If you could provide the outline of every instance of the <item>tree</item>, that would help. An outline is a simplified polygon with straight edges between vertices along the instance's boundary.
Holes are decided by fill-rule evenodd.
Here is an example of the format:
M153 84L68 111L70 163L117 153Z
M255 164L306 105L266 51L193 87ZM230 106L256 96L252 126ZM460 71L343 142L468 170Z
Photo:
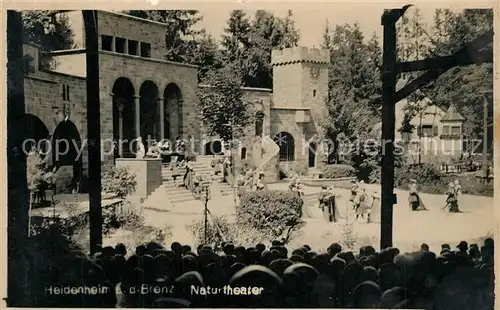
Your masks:
M22 12L22 17L24 38L27 42L34 43L40 46L42 53L40 53L40 64L41 68L53 68L55 65L51 57L42 52L69 49L73 47L73 33L71 29L67 15L63 13L57 14L57 11L49 10L27 10Z
M209 135L214 136L218 136L225 141L231 141L242 136L245 128L249 125L252 119L250 112L250 106L244 97L241 87L240 75L229 66L219 69L210 71L207 75L207 80L210 81L210 87L201 89L199 93L198 109L201 113L203 125Z
M327 137L334 142L334 152L330 154L330 161L334 160L338 161L339 137L345 137L348 141L365 139L370 133L371 129L377 122L378 113L377 108L369 105L370 100L381 93L381 85L380 72L378 68L381 58L381 51L377 38L373 36L366 42L358 24L337 26L334 30L328 29L328 24L323 37L322 47L330 49L331 63L329 70L329 96L327 104L329 117L325 130Z
M479 139L482 135L482 124L483 100L479 92L485 89L493 89L493 64L472 65L453 68L425 87L425 92L432 101L439 106L446 108L453 102L457 109L466 119L463 127L464 133L468 139ZM464 45L484 33L493 29L493 11L489 9L466 9L461 12L455 13L448 10L437 10L434 17L433 32L430 51L430 56L444 56L451 55Z
M294 22L292 18L293 14L290 10L285 18L279 18L267 11L263 10L258 10L252 20L242 11L236 10L231 13L222 41L222 57L225 63L232 65L234 69L240 71L243 86L266 88L272 88L272 82L271 51L274 49L282 49L297 46L299 39L299 34L295 27Z

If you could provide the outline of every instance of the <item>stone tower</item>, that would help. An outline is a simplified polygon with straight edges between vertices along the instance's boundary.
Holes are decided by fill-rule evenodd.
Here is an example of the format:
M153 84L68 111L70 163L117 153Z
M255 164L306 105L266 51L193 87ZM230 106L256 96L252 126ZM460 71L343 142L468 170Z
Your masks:
M313 146L312 139L322 136L321 127L317 121L327 116L326 103L328 96L328 69L330 62L330 56L329 51L314 48L298 47L288 48L288 49L272 51L271 61L273 68L273 93L271 109L271 132L272 136L284 133L291 135L293 139L293 155L287 156L280 155L280 165L291 164L300 172L305 172L317 166L321 159L319 155L321 148L318 140ZM314 149L315 155L310 153L310 148ZM287 153L292 153L289 149Z
M330 63L330 56L329 51L313 48L297 47L280 50L273 50L271 60L273 68L273 102L275 107L283 108L290 107L314 108L318 104L324 105L328 95L328 67Z

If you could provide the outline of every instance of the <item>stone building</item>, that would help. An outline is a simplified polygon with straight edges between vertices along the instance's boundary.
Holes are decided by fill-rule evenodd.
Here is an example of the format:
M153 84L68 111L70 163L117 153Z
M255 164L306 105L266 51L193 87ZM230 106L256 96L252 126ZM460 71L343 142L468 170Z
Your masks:
M212 155L217 148L214 144L223 144L213 137L206 137L196 114L197 90L208 85L197 85L197 66L163 60L165 52L164 24L109 11L98 11L99 29L100 107L102 157L103 163L112 163L115 158L121 156L133 156L133 149L128 146L136 137L173 140L177 138L194 140L193 152L203 155ZM279 145L280 153L264 167L269 181L278 179L278 166L290 166L303 173L318 165L320 158L314 150L319 149L315 138L320 136L321 131L317 122L317 116L326 114L325 103L328 92L328 68L330 57L328 52L309 48L297 47L272 52L273 78L273 89L243 88L244 92L255 113L255 124L250 127L237 155L240 160L259 163L260 140L264 137L270 137ZM55 69L48 70L39 68L39 49L34 45L25 43L24 50L27 69L25 79L26 105L28 136L47 150L49 161L59 164L68 175L68 179L86 175L87 167L86 142L86 81L84 27L81 10L64 13L69 19L74 37L73 49L51 52ZM54 151L64 139L75 142L67 146L68 151L61 157ZM112 147L115 140L125 141L123 150Z

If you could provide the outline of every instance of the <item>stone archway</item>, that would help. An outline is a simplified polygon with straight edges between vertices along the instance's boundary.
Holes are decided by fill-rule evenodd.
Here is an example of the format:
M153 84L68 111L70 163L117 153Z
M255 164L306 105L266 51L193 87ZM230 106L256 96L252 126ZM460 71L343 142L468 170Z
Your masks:
M214 140L206 143L204 147L205 151L205 155L223 155L224 153L222 144L220 140Z
M171 83L166 86L164 93L164 110L163 117L164 121L163 130L164 139L168 139L174 141L178 137L182 137L182 115L181 111L183 102L181 90L176 83Z
M159 100L159 91L157 85L151 81L145 81L141 86L139 91L140 99L140 135L147 149L149 147L148 142L153 140L157 141L161 139L160 125Z
M134 144L131 142L137 137L136 128L135 124L136 124L135 90L133 84L128 78L120 77L115 82L113 86L113 139L118 143L114 152L115 158L120 157L132 157L133 150L129 147Z
M293 137L290 133L286 132L279 132L274 138L275 143L279 146L279 159L281 162L285 162L294 161L295 159L295 142Z
M77 128L73 122L68 119L59 123L56 128L52 137L52 161L59 171L62 167L68 168L72 167L72 171L71 180L57 180L63 182L70 181L72 189L78 188L78 184L81 182L82 176L82 143L80 135ZM67 169L61 169L64 170L69 170Z
M49 141L50 135L48 129L41 119L32 114L25 114L21 122L23 124L24 132L24 136L23 151L26 155L34 147L43 156L47 155L49 148Z

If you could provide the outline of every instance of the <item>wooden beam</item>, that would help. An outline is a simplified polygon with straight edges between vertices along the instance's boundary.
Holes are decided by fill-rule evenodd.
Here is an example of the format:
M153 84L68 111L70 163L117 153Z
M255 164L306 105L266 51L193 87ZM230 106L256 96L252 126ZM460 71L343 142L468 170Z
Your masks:
M438 67L446 66L451 63L456 63L456 65L465 66L474 64L491 63L493 62L493 49L489 49L476 53L472 52L465 54L460 58L455 59L454 56L446 56L433 58L429 58L421 60L399 63L397 66L397 71L401 73L402 72L406 72L423 71L432 69Z
M32 263L27 259L25 246L28 238L29 208L29 195L27 179L26 154L23 149L25 136L24 134L27 124L23 123L25 112L25 99L23 62L23 33L21 12L7 9L7 42L6 46L7 52L7 98L6 111L7 127L6 152L7 162L6 166L7 174L7 211L5 215L7 219L7 287L7 307L28 307L33 306L33 283L26 283L35 280L29 277L29 267Z
M89 190L89 208L90 240L91 254L101 251L102 243L102 220L101 197L101 153L100 130L100 101L99 78L98 28L97 12L94 10L84 10L83 15L85 27L86 61L87 89L87 120L88 142Z
M489 31L467 44L450 57L448 61L442 63L438 66L431 69L405 86L396 93L396 102L398 102L405 98L418 89L425 85L429 82L436 79L442 74L453 67L462 65L459 63L465 59L470 54L480 50L492 42L493 38L493 31Z

